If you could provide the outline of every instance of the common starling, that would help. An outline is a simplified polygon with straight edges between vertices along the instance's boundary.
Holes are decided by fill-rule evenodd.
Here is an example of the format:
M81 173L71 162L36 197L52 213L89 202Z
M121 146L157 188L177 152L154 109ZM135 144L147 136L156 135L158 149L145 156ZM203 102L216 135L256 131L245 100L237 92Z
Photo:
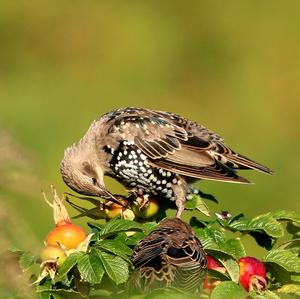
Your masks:
M132 260L135 270L132 280L133 284L136 288L149 290L160 287L176 287L182 290L189 291L193 291L200 289L202 280L205 273L204 269L206 266L206 255L200 242L194 234L190 225L177 218L164 219L156 230L151 233L139 242L134 249Z
M123 184L127 190L141 198L150 194L158 197L175 201L178 209L176 216L180 217L184 208L184 203L191 183L201 179L240 183L249 183L249 181L236 173L236 169L253 169L269 174L273 172L268 168L235 152L225 145L221 137L199 124L172 113L139 108L123 108L105 114L94 121L83 138L77 143L68 148L61 163L61 171L63 179L68 186L77 192L86 195L103 197L115 201L117 200L106 188L103 180L104 175L114 178Z

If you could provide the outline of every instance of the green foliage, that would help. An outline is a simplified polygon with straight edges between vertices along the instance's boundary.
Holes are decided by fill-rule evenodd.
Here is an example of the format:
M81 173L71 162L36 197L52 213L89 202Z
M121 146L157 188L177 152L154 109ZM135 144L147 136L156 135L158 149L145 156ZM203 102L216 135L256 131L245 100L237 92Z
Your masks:
M244 298L247 293L239 283L240 275L238 259L247 255L243 242L243 237L247 235L254 236L258 245L264 248L270 248L260 259L265 263L268 273L268 290L253 290L247 294L249 298L261 299L265 298L280 298L286 294L300 295L300 251L298 235L299 231L300 217L295 212L280 210L257 216L250 219L241 214L234 216L224 212L211 217L209 221L203 221L195 217L189 220L197 236L208 254L218 262L222 271L217 269L206 271L206 277L215 281L219 281L218 285L213 288L212 292L205 292L188 296L179 290L173 289L159 289L146 294L136 294L131 298L164 298L167 291L170 297L179 298L193 298L199 296L203 298ZM23 252L16 249L12 250L19 258L19 264L23 270L29 272L35 277L36 281L34 285L39 298L55 299L60 298L102 298L114 296L118 298L127 298L131 296L128 292L127 283L130 279L133 269L130 259L133 248L139 241L156 227L156 222L138 223L134 221L115 218L104 224L93 222L89 224L92 234L88 240L89 244L86 250L70 252L65 262L56 269L53 277L48 273L42 277L38 277L40 270L33 270L35 264L39 264L39 259L28 252ZM187 208L197 209L199 201L193 196ZM285 229L293 225L293 232L289 238ZM265 237L258 239L254 232Z
M238 299L243 298L247 295L246 294L242 287L235 283L231 281L225 281L216 286L211 295L211 298L214 299Z

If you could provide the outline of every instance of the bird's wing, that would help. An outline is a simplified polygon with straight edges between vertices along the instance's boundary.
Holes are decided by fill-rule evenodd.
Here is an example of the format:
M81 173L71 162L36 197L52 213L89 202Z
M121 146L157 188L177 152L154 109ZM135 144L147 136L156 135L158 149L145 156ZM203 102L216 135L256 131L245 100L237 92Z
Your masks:
M180 288L184 288L186 290L191 290L196 288L200 283L203 278L204 272L203 270L206 266L206 255L201 244L197 238L193 235L189 235L183 234L179 229L178 234L179 243L175 242L170 243L167 251L164 255L169 264L176 266L176 272L174 284Z
M223 143L223 139L218 135L198 124L174 114L143 109L135 108L126 108L117 112L110 119L112 120L109 134L133 142L150 160L153 166L162 168L189 177L235 182L248 183L249 181L236 175L234 169L246 168L250 168L268 172L267 168L253 161L239 155L235 153Z
M165 254L167 260L172 264L183 269L187 270L191 270L197 268L205 268L206 264L206 260L205 256L206 256L202 246L198 239L193 236L187 235L183 237L177 237L182 240L178 243L174 242L170 244L168 249ZM180 234L180 230L178 233Z
M142 267L144 266L151 265L152 261L154 260L162 254L164 250L165 246L165 240L164 236L161 235L160 232L155 231L147 237L140 242L135 248L132 257L133 264L134 264L136 268Z
M274 172L267 167L250 159L243 155L239 154L235 152L231 149L224 143L224 139L219 135L210 130L203 126L195 122L186 119L178 115L168 112L159 112L160 115L162 115L168 119L170 119L174 122L179 126L184 128L188 134L189 138L185 146L195 151L203 151L203 141L201 141L199 147L199 138L209 143L207 149L212 156L223 164L230 168L237 169L251 169L263 172L264 173L271 174Z

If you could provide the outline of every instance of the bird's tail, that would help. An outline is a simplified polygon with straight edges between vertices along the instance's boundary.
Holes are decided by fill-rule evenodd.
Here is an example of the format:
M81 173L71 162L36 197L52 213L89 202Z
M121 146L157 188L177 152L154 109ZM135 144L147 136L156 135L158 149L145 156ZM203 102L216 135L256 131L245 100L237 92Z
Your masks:
M250 159L245 156L238 154L232 154L234 155L227 156L228 161L238 166L235 168L242 169L251 169L259 171L264 173L271 174L269 175L273 174L273 171L269 168Z

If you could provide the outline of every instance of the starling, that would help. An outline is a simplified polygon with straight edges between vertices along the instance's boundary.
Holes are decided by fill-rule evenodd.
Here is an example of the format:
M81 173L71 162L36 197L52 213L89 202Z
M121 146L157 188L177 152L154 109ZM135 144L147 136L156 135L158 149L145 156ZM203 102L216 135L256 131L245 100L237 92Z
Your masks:
M200 289L202 280L205 273L204 269L206 266L206 255L200 242L194 234L190 225L177 218L164 219L156 230L151 233L139 242L134 249L132 260L135 270L132 280L136 288L149 290L160 287L176 287L182 290L189 291L193 291Z
M61 172L64 182L71 188L77 192L85 195L102 197L114 201L118 201L106 188L104 182L104 175L114 178L125 186L127 190L141 198L153 195L161 199L168 199L174 201L178 207L176 216L180 217L184 209L184 204L187 194L190 189L189 185L201 179L240 183L249 183L249 181L235 173L239 169L251 169L270 174L273 173L270 169L233 151L225 144L220 136L199 124L172 113L139 108L123 108L105 114L94 121L83 138L77 143L68 148L61 163Z

